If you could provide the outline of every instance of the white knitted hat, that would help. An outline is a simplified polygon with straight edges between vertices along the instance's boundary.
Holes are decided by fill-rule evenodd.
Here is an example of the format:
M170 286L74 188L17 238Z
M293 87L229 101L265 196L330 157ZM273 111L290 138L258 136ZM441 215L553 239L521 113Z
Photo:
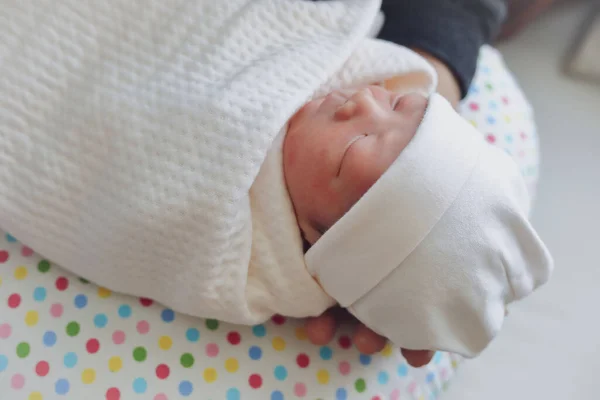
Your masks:
M451 351L469 357L475 356L485 348L501 329L507 304L522 298L547 281L552 269L551 256L528 221L529 199L523 180L513 160L502 151L485 143L479 132L455 112L449 103L439 95L434 94L416 135L392 166L352 209L325 234L306 254L306 265L327 293L369 327L403 348Z

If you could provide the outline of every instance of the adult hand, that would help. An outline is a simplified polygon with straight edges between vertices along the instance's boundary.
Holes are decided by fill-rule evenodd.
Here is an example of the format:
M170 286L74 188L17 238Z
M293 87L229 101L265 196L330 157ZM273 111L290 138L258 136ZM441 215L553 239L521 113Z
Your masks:
M334 308L329 310L320 316L307 319L305 323L305 329L309 340L316 345L326 345L332 340L339 325L344 324L350 324L354 326L353 331L352 341L355 347L363 354L372 354L382 351L387 342L386 338L376 333L361 323L353 316L345 310L338 308ZM414 367L421 367L428 364L431 360L435 352L426 350L412 350L402 349L402 354L410 365Z
M446 64L432 55L424 51L417 49L412 49L430 62L437 72L438 78L438 85L437 92L443 96L456 108L460 102L461 96L460 86L455 76Z

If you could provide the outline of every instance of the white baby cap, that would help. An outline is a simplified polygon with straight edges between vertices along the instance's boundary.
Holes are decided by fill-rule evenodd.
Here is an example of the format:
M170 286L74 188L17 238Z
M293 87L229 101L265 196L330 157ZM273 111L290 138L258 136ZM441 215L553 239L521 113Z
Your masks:
M506 305L526 296L549 279L553 264L550 254L528 221L529 198L524 182L514 161L502 151L486 143L479 132L454 111L450 104L438 94L430 96L428 108L415 137L390 168L350 211L331 228L306 254L306 265L327 293L369 327L403 348L451 351L470 358L479 354L499 332L504 321Z

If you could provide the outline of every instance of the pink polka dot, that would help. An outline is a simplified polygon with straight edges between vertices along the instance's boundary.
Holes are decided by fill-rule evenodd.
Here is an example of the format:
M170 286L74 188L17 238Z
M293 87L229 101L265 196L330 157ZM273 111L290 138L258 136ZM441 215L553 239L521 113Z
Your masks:
M410 383L408 387L408 391L413 394L416 389L417 385L415 381L414 381Z
M58 318L62 316L63 312L63 308L62 304L56 303L51 306L50 311L51 316Z
M377 396L373 396L371 400L381 400L381 397Z
M478 111L479 109L479 105L476 103L473 102L469 104L469 108L473 111Z
M350 338L348 336L344 335L338 339L338 344L344 349L348 349L352 346L352 342Z
M34 254L33 250L30 248L26 246L23 246L21 250L21 252L22 256L27 257L28 257Z
M399 389L395 389L391 394L390 396L390 400L399 400L400 398L400 391Z
M106 400L120 400L121 396L121 394L118 388L114 387L112 387L108 389L106 393Z
M145 334L149 332L150 328L150 326L148 322L144 320L138 322L136 328L139 334Z
M113 343L118 345L124 343L125 339L125 334L123 331L119 330L118 330L114 332L112 336Z
M35 368L36 374L41 377L43 377L47 375L49 371L49 364L45 361L42 361L38 362Z
M277 325L282 325L285 323L286 319L285 317L277 314L272 317L272 322Z
M165 394L161 393L157 394L154 398L154 400L168 400L168 398Z
M527 135L523 132L522 133L521 131L520 136L522 140L526 140L527 139Z
M9 253L7 251L1 250L0 253L0 263L5 263L8 259L9 257Z
M304 383L296 383L294 387L294 394L298 397L303 397L305 396L307 391L306 386Z
M208 357L215 357L218 355L219 351L219 347L217 344L213 343L209 343L208 345L207 343L205 350Z
M349 374L351 370L351 366L350 365L347 361L343 361L342 363L341 361L338 368L340 373L345 376Z
M11 308L16 308L20 305L21 301L21 297L19 294L15 293L13 294L11 294L8 299L8 306Z
M0 324L0 338L2 339L6 339L9 337L10 337L12 331L11 326L7 323L3 323L5 324Z
M496 139L495 135L489 134L486 136L486 140L490 143L495 143Z
M504 96L503 98L502 96L502 102L505 104L509 104L509 100L508 98Z
M241 336L238 332L234 331L233 331L229 333L228 332L227 338L228 342L233 345L235 345L239 344L241 340Z
M11 380L11 387L14 389L18 389L16 390L23 388L23 387L25 383L25 379L23 375L19 374L14 374Z

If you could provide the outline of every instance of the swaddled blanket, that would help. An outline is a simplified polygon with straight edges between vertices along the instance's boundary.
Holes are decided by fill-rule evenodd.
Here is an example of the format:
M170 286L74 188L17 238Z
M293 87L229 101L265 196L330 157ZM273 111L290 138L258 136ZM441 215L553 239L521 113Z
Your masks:
M334 302L317 284L305 268L301 239L285 187L279 151L287 119L306 101L337 86L362 83L418 68L434 74L418 56L405 49L366 38L375 24L380 2L368 0L316 3L291 0L171 0L82 2L78 0L2 0L0 18L0 226L58 264L111 290L155 299L180 312L241 323L256 323L277 312L291 316L318 315Z

